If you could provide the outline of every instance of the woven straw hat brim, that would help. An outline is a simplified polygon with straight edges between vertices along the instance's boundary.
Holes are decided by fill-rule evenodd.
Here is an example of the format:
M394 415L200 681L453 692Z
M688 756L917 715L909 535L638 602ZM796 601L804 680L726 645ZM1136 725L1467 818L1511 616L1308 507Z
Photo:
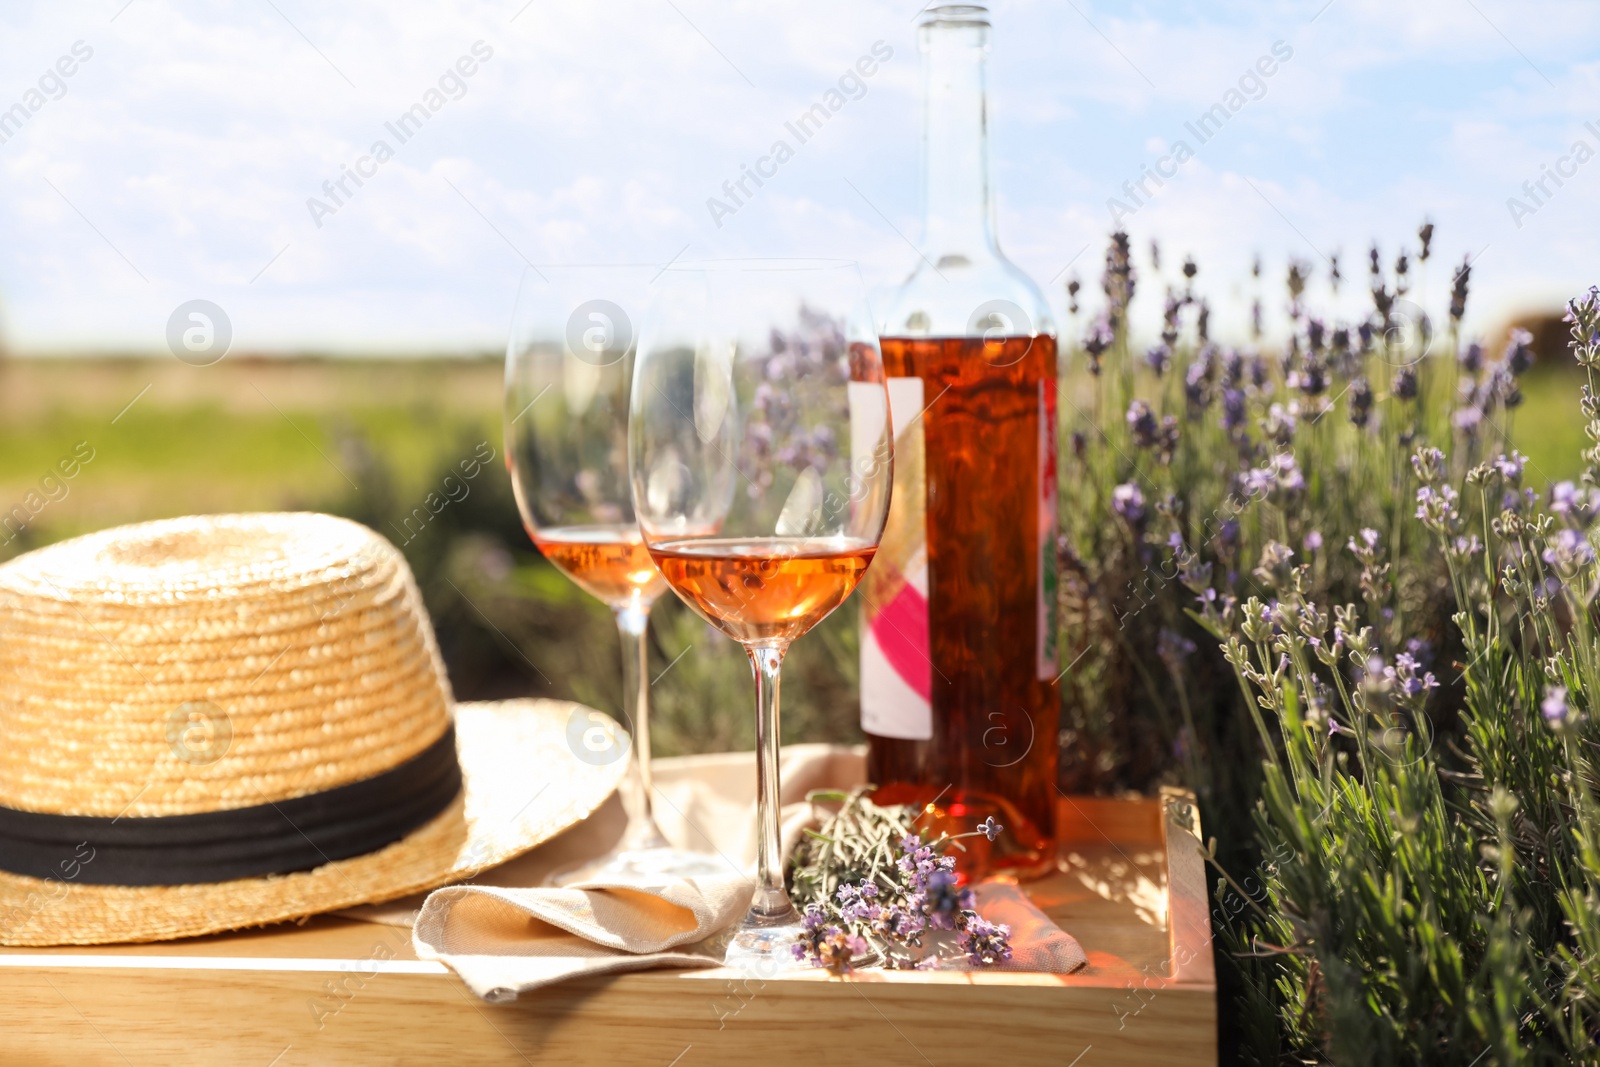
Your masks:
M466 788L448 809L401 840L372 853L292 874L199 885L136 887L79 884L0 873L0 945L33 946L158 941L263 925L366 903L377 903L458 881L513 858L579 822L599 807L616 787L628 763L623 757L597 764L578 758L568 738L575 712L587 725L589 708L565 701L522 700L493 703L466 703L455 706L457 745Z

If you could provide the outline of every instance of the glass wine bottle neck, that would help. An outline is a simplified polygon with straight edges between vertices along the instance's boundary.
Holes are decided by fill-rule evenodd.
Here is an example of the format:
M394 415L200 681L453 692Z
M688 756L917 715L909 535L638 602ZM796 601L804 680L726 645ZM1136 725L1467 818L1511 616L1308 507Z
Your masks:
M936 267L955 267L1000 255L993 231L987 133L986 69L990 30L986 9L976 5L945 5L927 9L919 30L919 47L923 54L924 98L924 142L923 165L925 218L924 253Z

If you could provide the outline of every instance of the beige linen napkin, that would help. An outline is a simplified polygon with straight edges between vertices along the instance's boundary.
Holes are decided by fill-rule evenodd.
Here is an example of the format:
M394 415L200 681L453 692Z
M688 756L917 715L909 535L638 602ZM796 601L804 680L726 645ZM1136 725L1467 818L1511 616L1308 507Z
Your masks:
M570 978L668 966L689 967L721 966L724 947L715 935L740 919L749 905L754 883L739 874L706 878L665 879L655 884L587 883L581 888L510 889L459 885L431 893L417 917L412 938L419 958L440 960L456 971L473 992L491 1002L514 999L519 993Z

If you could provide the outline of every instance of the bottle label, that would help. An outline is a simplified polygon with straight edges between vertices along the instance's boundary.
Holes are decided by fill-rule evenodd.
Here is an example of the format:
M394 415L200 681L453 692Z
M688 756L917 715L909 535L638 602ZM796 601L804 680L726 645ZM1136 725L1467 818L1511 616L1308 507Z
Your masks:
M910 740L929 740L932 736L932 665L928 606L929 584L926 527L926 470L923 419L924 391L921 377L892 377L887 379L890 414L895 433L892 497L894 504L879 548L859 590L862 605L861 660L861 707L863 731L877 736Z

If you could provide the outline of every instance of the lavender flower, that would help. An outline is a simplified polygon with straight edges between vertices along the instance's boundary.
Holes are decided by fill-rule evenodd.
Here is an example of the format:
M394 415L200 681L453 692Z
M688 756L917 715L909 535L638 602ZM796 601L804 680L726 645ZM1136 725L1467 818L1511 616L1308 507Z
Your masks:
M1509 456L1502 454L1496 457L1492 463L1497 472L1510 483L1514 484L1520 482L1528 458L1515 449ZM1572 483L1562 483L1570 486Z
M1145 501L1142 493L1137 484L1128 481L1115 487L1112 494L1112 508L1128 525L1136 527L1142 524L1145 518Z
M1214 346L1208 345L1201 349L1194 362L1189 366L1185 376L1185 395L1189 411L1193 416L1203 411L1211 402L1211 380L1215 367L1214 363L1215 355Z
M1399 368L1394 375L1391 386L1391 392L1394 397L1403 400L1414 400L1418 394L1418 379L1416 370L1413 366L1407 365Z
M1483 349L1480 343L1473 341L1466 346L1461 352L1459 358L1461 369L1467 373L1472 374L1478 373L1483 365Z
M1416 659L1408 653L1399 653L1395 658L1395 666L1383 668L1384 679L1393 690L1406 697L1414 698L1423 696L1429 691L1439 686L1434 675L1430 671L1418 675L1419 665Z
M955 873L944 870L936 870L928 877L923 894L923 910L928 920L928 924L932 929L956 930L959 912L971 910L974 903L973 892L968 888L960 887Z
M1163 341L1163 343L1150 347L1145 354L1146 363L1159 378L1164 374L1170 363L1172 356L1172 350L1169 344Z
M1292 389L1297 389L1308 396L1319 396L1327 387L1327 367L1325 361L1317 351L1313 350L1302 359L1300 367L1287 376L1286 384ZM1314 334L1314 345L1320 346L1320 326Z
M1541 713L1545 721L1553 728L1558 728L1566 723L1570 715L1571 710L1568 700L1568 689L1564 686L1554 685L1547 688L1545 696L1540 705Z
M1125 232L1119 231L1112 235L1111 243L1107 250L1105 270L1102 277L1102 287L1108 299L1108 316L1113 328L1122 322L1135 290L1135 279L1128 236Z
M1157 421L1148 404L1143 399L1133 399L1125 416L1129 431L1135 445L1141 448L1150 448L1155 445L1159 430Z
M1356 377L1349 386L1349 418L1354 425L1365 428L1368 424L1374 399L1371 387L1364 377Z
M1236 431L1244 426L1247 416L1245 395L1241 390L1234 388L1228 388L1223 391L1222 420L1223 427L1231 433Z
M1176 417L1171 415L1162 416L1161 423L1156 442L1157 459L1164 465L1170 464L1178 445L1180 434Z
M997 823L991 815L978 825L977 831L983 834L988 840L992 842L997 839L999 835L1004 829L1002 825Z
M1549 541L1541 557L1563 575L1570 575L1580 568L1593 563L1596 557L1593 547L1582 533L1575 529L1567 528L1557 532Z
M1584 366L1591 366L1600 361L1600 287L1591 286L1589 292L1582 298L1569 301L1567 313L1563 321L1570 323L1571 345L1576 359Z
M1284 452L1276 455L1264 466L1247 471L1242 478L1242 487L1246 496L1266 495L1280 502L1295 495L1305 489L1305 480L1292 453Z
M1284 447L1292 442L1297 426L1298 406L1292 403L1286 407L1278 402L1270 405L1267 416L1262 420L1262 429L1265 435Z
M1449 313L1451 318L1457 322L1463 318L1468 294L1471 269L1471 261L1469 256L1454 272L1451 299Z
M1521 375L1531 368L1534 358L1531 346L1532 334L1526 330L1515 328L1510 331L1510 336L1503 360L1513 375Z
M1600 510L1600 489L1580 489L1572 481L1563 481L1551 487L1549 511L1561 517L1574 529L1586 529L1593 524L1596 515Z
M1490 396L1497 398L1506 409L1513 409L1522 403L1523 398L1514 375L1503 361L1492 368L1486 390Z
M867 954L868 946L864 938L828 921L825 911L819 905L813 904L806 909L802 919L802 929L791 949L792 957L799 962L808 962L814 967L824 968L836 975L843 975L853 970L856 961Z
M1013 957L1009 939L1012 929L1006 924L993 924L975 915L966 921L958 942L961 949L973 964L979 966L989 966L1008 961Z
M1475 436L1484 416L1482 410L1476 406L1470 404L1459 408L1452 414L1452 426L1466 436L1471 437Z
M1187 658L1197 650L1196 644L1191 640L1176 632L1163 627L1159 633L1157 643L1157 653L1174 677L1181 674L1183 665Z
M1370 567L1376 562L1380 554L1380 536L1376 530L1369 528L1363 528L1359 534L1359 538L1351 537L1348 541L1347 546L1350 552L1365 566Z
M1269 541L1263 545L1259 564L1252 573L1261 582L1271 588L1278 589L1286 587L1292 570L1293 550L1278 541ZM1274 621L1280 623L1275 614Z
M1430 528L1442 532L1452 532L1459 528L1461 520L1457 507L1458 495L1455 489L1446 484L1436 488L1426 485L1419 488L1416 495L1418 505L1414 515Z
M1098 376L1101 371L1101 356L1111 346L1115 339L1114 329L1111 322L1103 315L1091 325L1083 341L1083 347L1089 359L1089 369L1092 375Z
M1230 348L1224 353L1221 363L1221 384L1226 388L1236 388L1242 383L1244 376L1244 355L1236 349Z

